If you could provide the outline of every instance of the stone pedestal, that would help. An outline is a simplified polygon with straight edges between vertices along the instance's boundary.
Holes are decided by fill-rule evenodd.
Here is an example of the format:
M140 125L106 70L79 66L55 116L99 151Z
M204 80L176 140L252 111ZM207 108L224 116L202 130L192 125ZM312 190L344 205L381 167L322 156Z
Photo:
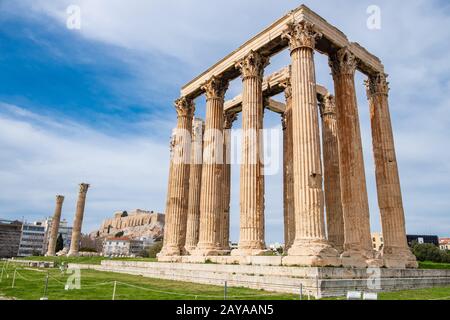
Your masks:
M326 210L328 242L341 253L343 251L344 239L344 222L342 208L340 182L339 155L335 103L334 97L329 94L322 98L319 104L322 118L322 138L324 166L324 186Z
M159 256L168 256L179 255L182 253L186 238L186 231L188 204L191 145L192 122L195 109L193 101L183 97L177 100L175 105L178 116L177 127L175 133L175 138L171 162L171 167L169 179L169 193L167 201L165 224L164 244Z
M56 196L56 205L54 213L52 220L50 236L49 235L48 249L46 255L47 256L55 256L56 244L58 236L60 222L63 202L64 202L64 196L60 195Z
M204 141L204 153L201 190L200 219L199 242L196 249L192 254L197 256L222 255L228 252L222 248L222 242L220 229L224 211L223 206L223 129L224 121L223 117L224 107L224 96L229 84L221 78L213 77L202 87L206 94L207 101L206 110L206 127Z
M87 192L90 184L81 183L80 185L78 198L76 210L75 217L73 225L71 241L70 249L67 256L78 256L81 237L82 223L83 221L85 205Z
M242 158L240 176L240 236L238 249L232 251L232 255L260 255L265 251L264 230L264 184L262 135L264 107L263 102L262 84L264 69L268 63L268 59L256 52L250 51L241 61L237 62L236 67L240 69L242 77L243 87L242 114Z
M203 153L203 144L204 122L200 119L194 119L193 123L191 151L191 160L190 169L188 211L186 235L185 251L188 254L194 250L198 243L200 219L200 204L201 182L202 173Z
M385 266L389 268L417 268L418 264L407 243L404 212L400 184L396 155L388 102L388 95L389 89L385 74L378 74L370 77L366 84L370 108L373 148L376 176L378 200L380 210L384 244L382 252L382 256Z
M370 222L368 201L362 145L356 95L355 91L354 76L357 64L357 60L347 48L343 48L330 58L330 66L332 70L335 88L336 102L336 109L338 128L340 174L341 178L341 196L344 221L345 236L344 249L342 256L343 266L365 266L375 264L370 231Z
M296 226L294 243L288 252L288 256L282 259L284 264L314 266L339 265L338 252L328 244L325 232L322 173L320 145L320 137L317 105L314 54L315 41L319 36L315 31L313 25L303 21L298 23L292 23L282 36L288 39L291 53L292 68L291 73L292 99L293 147L294 185L295 221Z

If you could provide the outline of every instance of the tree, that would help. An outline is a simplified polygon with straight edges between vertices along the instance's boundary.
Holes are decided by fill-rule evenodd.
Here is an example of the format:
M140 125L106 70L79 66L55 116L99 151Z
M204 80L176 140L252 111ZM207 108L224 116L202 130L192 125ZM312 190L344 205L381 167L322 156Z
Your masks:
M61 233L60 233L57 239L56 244L55 252L58 252L64 249L64 241Z
M163 242L161 241L159 242L157 242L152 246L148 249L148 257L151 258L156 258L157 255L161 250L163 246Z

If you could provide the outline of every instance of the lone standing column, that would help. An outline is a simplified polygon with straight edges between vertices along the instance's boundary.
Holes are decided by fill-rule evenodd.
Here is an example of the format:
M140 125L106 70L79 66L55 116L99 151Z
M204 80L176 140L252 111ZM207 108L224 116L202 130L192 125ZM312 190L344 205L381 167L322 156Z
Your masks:
M330 265L339 265L338 252L329 245L326 239L325 231L320 141L316 89L316 84L314 58L315 39L320 36L314 29L313 25L304 21L296 23L291 23L283 35L283 37L288 39L290 48L292 65L291 75L292 95L293 150L294 182L294 195L296 234L295 240L288 252L288 256L283 259L283 264L292 265L323 266Z
M354 78L357 65L357 61L355 57L347 48L343 48L330 58L330 65L332 70L335 87L337 120L338 128L338 139L341 182L341 197L343 210L345 235L344 250L342 257L344 266L362 267L374 264L374 253L372 247L368 201L362 145Z
M52 220L52 224L50 236L49 238L48 249L46 256L55 256L56 244L58 235L61 216L63 201L64 203L64 196L60 195L56 195L56 205L54 213Z
M223 125L224 99L225 93L228 87L228 81L214 76L202 87L206 94L207 103L206 106L206 123L204 143L204 150L200 210L200 219L199 242L193 255L202 256L222 255L228 252L221 249L222 240L220 237L221 219L223 216L223 183L222 179L223 175Z
M295 222L294 199L294 187L293 164L293 152L292 129L293 131L292 122L292 91L290 79L281 85L285 87L286 111L282 116L283 138L283 201L284 207L284 229L285 253L292 245L295 238Z
M87 192L90 184L81 183L80 185L78 198L75 217L73 226L70 249L67 256L78 256L79 252L79 248L81 236L82 223L83 221L85 205Z
M343 252L344 238L344 222L342 208L340 182L339 155L336 118L335 99L330 93L322 98L319 104L322 118L322 137L324 165L324 185L327 223L328 240L331 245L340 252Z
M224 151L223 186L223 197L224 205L223 203L224 214L223 219L221 225L221 230L222 248L229 251L230 219L230 205L231 183L231 131L233 123L237 118L237 113L224 113Z
M167 201L165 226L164 241L163 247L158 257L171 256L178 256L182 254L186 238L186 228L188 207L189 185L189 180L191 153L191 144L192 122L195 109L193 101L185 97L183 97L175 101L175 106L178 117L177 127L175 135L175 140L169 180L169 193Z
M262 141L263 115L264 110L262 85L264 70L268 63L268 59L257 52L250 51L246 57L236 63L236 68L240 69L243 83L242 118L242 127L243 131L242 144L242 159L240 177L240 237L238 249L232 251L232 255L240 256L259 255L265 251L264 230L264 182Z
M389 268L403 268L407 267L414 268L418 266L415 256L411 252L407 243L404 211L394 141L388 101L388 97L389 89L386 74L378 74L370 77L366 84L370 108L373 148L375 164L378 200L381 215L382 231L384 242L382 253L385 266Z
M204 124L203 120L196 118L193 122L191 154L190 177L189 182L189 199L187 225L185 251L190 254L196 247L198 242L200 218L200 204L201 182L202 174L203 152L203 142Z

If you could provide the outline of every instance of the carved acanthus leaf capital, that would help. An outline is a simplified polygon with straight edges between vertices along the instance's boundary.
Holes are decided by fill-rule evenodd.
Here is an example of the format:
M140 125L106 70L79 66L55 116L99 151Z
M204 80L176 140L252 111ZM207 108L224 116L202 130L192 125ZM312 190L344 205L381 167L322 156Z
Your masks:
M234 112L225 112L224 115L224 129L231 129L234 121L236 121L238 117L238 114Z
M334 115L336 114L335 97L331 94L329 93L323 97L319 102L319 106L321 115L323 117L327 115Z
M388 75L384 73L378 73L378 74L370 76L369 77L365 82L367 93L368 98L371 98L372 96L379 95L388 95L390 90L389 86L389 82L387 80Z
M56 197L56 201L57 203L61 203L63 202L65 197L62 195L57 195Z
M329 64L332 70L333 76L340 75L354 75L358 64L358 60L352 52L346 47L344 47L336 52L334 55L330 56L329 60Z
M321 38L322 34L316 31L313 24L306 21L301 21L299 22L293 22L289 23L287 28L282 35L282 39L288 39L291 52L297 49L302 48L309 48L315 50L316 40Z
M90 185L85 183L81 183L79 186L79 193L86 194Z
M207 101L208 100L213 99L217 99L224 100L225 94L227 90L229 85L229 81L224 79L220 77L213 76L212 78L205 82L201 89L205 91Z
M243 79L251 77L256 77L261 79L262 82L264 72L264 68L269 64L269 58L261 55L261 54L252 50L243 58L235 63L235 67L240 70Z
M180 97L182 98L177 99L174 104L178 117L183 117L192 118L195 112L195 106L194 101L185 97Z

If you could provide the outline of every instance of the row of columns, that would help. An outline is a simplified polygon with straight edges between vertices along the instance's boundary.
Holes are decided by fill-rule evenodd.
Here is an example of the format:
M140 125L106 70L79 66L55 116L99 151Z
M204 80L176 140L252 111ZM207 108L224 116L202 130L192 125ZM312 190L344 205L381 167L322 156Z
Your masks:
M368 200L354 77L358 61L346 47L330 55L329 59L335 86L335 97L328 95L317 101L314 56L316 39L321 37L308 22L291 23L282 37L288 41L291 55L291 78L284 84L286 97L286 111L283 117L284 143L284 200L285 240L289 255L283 259L284 264L317 266L330 265L361 266L380 265L403 267L415 267L416 263L407 246L404 216L387 98L388 94L386 76L382 74L370 76L366 84L370 107L379 204L385 241L382 262L372 248ZM188 163L171 163L167 209L165 242L161 256L188 254L203 256L228 254L230 161L222 162L229 154L229 142L224 143L217 135L223 136L225 122L227 131L233 122L224 120L224 96L229 82L219 77L213 77L203 87L207 98L203 161L201 167L192 166L190 175ZM263 71L269 60L257 52L250 51L246 57L236 63L236 69L241 71L243 86L242 119L243 132L240 180L240 236L238 249L231 251L232 255L258 255L264 253L264 175L262 161L263 94L262 89ZM183 97L177 104L178 118L178 129L192 130L193 102ZM322 122L322 133L324 162L322 167L319 122L317 108L319 103ZM177 141L186 151L190 147ZM325 203L327 210L326 224L324 211Z

